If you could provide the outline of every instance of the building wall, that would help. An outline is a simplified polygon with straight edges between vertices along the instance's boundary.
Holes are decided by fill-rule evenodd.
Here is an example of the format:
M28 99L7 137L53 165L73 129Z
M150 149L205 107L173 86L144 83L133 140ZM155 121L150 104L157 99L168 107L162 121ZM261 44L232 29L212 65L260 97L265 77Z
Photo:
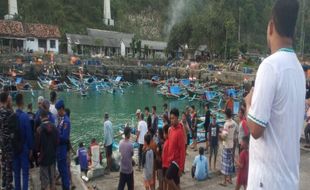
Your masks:
M59 53L59 40L57 39L47 39L47 51L53 51L55 53ZM55 47L53 48L49 45L51 45L50 41L51 43L51 40L55 40Z
M36 38L27 38L25 41L24 46L25 50L39 51L38 50L38 39Z
M27 38L24 44L25 51L26 50L31 50L35 52L36 51L44 51L41 47L39 50L39 42L38 38ZM46 46L47 47L46 51L51 51L55 53L59 53L59 40L57 39L47 39L46 42L47 43ZM55 48L51 48L50 43L51 40L55 40Z

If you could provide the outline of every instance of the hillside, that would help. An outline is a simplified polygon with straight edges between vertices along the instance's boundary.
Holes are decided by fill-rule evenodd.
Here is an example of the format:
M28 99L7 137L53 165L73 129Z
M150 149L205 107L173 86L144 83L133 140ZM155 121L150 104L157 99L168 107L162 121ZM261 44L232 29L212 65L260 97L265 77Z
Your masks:
M115 27L110 27L104 26L102 20L103 0L18 0L19 17L17 19L23 21L33 23L39 23L54 24L59 26L62 34L67 33L76 33L81 34L86 33L86 27L112 30L133 33L140 39L159 40L169 41L168 47L168 51L173 51L177 49L182 45L187 44L190 48L195 48L202 44L207 44L210 50L219 55L230 57L236 56L239 49L243 52L248 51L262 53L266 53L266 28L274 0L163 0L111 0L111 8L112 16L115 21ZM301 34L302 12L304 7L305 45L305 53L309 52L310 48L310 3L306 0L300 0L301 4L301 9L299 19L297 25L295 49L300 50ZM7 0L0 0L0 17L3 18L7 11ZM240 40L238 35L239 27L240 22Z

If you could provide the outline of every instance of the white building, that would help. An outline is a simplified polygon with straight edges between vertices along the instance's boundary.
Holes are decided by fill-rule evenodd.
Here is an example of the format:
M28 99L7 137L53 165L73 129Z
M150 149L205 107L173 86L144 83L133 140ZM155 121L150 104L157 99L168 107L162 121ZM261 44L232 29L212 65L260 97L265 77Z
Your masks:
M133 50L131 44L134 37L134 34L120 32L95 29L87 28L87 35L70 34L66 34L67 42L67 48L68 54L77 54L82 55L86 54L106 56L128 56L132 55ZM145 40L141 40L141 56L145 58L165 58L165 50L167 46L167 42L153 41ZM135 54L138 56L138 53Z
M57 26L42 24L38 24L22 23L17 21L7 20L0 20L0 49L12 52L22 51L41 52L50 52L59 53L59 40L61 36L59 29Z

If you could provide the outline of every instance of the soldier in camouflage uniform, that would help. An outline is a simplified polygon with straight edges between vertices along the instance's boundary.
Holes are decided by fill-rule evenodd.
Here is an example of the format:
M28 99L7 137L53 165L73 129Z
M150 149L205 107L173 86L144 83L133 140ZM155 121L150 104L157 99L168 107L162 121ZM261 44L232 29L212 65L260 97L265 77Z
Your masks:
M10 118L14 113L13 109L12 108L12 99L7 92L2 92L0 95L0 143L2 154L1 162L2 178L2 189L9 190L13 190L13 184L12 186L13 178L12 174L13 172L13 157L12 136L12 132L10 129Z

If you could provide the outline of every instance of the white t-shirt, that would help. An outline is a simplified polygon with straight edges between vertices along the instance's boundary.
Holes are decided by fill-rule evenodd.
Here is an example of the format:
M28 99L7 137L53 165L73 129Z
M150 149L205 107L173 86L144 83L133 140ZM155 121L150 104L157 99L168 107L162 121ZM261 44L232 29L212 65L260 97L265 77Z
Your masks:
M224 131L227 131L228 133L226 138L223 142L223 147L227 149L232 149L234 145L234 141L235 131L237 127L237 123L234 120L230 119L231 120L227 120L224 125Z
M300 142L301 131L303 126L303 121L305 106L305 78L303 70L294 52L289 52L288 48L277 52L266 58L260 66L257 73L252 102L247 118L265 128L263 136L256 140L252 136L250 140L249 159L248 190L255 190L263 189L272 190L279 189L299 190L299 184Z
M58 115L57 109L56 109L54 104L50 104L50 106L49 111L53 114L56 119Z
M143 120L141 121L139 121L138 126L138 131L140 132L138 140L139 145L140 144L144 144L144 137L148 130L147 125L147 123Z

